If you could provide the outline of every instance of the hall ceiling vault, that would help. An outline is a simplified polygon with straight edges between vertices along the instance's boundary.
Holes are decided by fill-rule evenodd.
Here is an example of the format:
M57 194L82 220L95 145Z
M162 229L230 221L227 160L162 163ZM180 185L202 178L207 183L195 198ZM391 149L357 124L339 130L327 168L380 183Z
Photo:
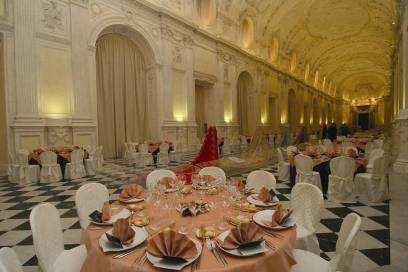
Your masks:
M379 98L389 93L392 62L396 35L394 30L397 25L398 16L397 11L398 7L395 0L222 0L218 2L223 13L228 15L239 21L248 16L253 19L255 27L255 42L267 47L271 44L272 39L277 38L279 45L279 59L289 58L294 51L298 62L297 67L297 73L303 73L308 63L310 67L310 78L314 78L314 73L318 69L320 80L324 77L335 85L345 99L349 100L358 99Z

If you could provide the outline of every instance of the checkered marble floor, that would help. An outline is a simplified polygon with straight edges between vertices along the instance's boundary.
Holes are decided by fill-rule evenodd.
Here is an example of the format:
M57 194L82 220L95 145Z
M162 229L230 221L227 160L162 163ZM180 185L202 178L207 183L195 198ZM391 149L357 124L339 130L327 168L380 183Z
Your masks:
M67 249L77 246L81 239L81 231L75 208L74 195L77 189L84 184L91 182L98 182L108 186L111 200L115 200L120 192L122 187L130 177L141 171L152 170L154 166L146 168L137 168L121 160L106 162L103 171L94 176L72 181L65 181L60 183L25 186L20 186L6 182L8 177L0 177L0 247L12 247L17 253L24 267L24 271L38 271L37 260L35 255L29 221L30 210L39 203L46 202L52 203L58 208L64 233L64 242ZM319 241L322 257L329 259L333 256L338 233L343 218L350 212L355 212L362 216L362 224L358 239L357 251L354 258L353 271L367 271L390 264L390 251L389 206L386 202L370 206L363 203L343 204L338 204L326 201L323 215L317 235ZM290 187L285 183L277 183L278 198L284 203L289 204L290 198ZM276 173L276 168L272 164L262 169ZM187 157L184 161L189 161L192 157ZM241 176L246 177L247 173ZM176 166L176 162L171 165Z

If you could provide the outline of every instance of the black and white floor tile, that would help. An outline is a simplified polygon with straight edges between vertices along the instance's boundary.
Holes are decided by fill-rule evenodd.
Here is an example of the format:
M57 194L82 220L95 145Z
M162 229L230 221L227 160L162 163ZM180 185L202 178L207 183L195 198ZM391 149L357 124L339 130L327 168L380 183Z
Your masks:
M91 182L98 182L106 185L111 195L111 200L116 199L121 187L135 174L141 171L147 171L155 168L154 166L146 168L138 168L120 160L106 162L103 171L94 176L72 181L65 181L60 183L24 186L8 183L7 177L0 177L0 247L13 247L17 253L24 267L24 271L38 271L29 221L30 210L39 203L44 202L52 203L58 208L64 233L65 248L69 249L81 243L81 231L75 208L74 197L75 192L81 185ZM342 220L348 213L355 212L362 216L362 224L357 246L357 251L354 258L353 271L367 271L390 264L390 247L389 210L388 202L372 205L357 202L353 204L339 204L326 201L325 208L317 235L320 244L321 256L328 259L334 255L337 236ZM283 202L289 204L290 198L290 187L284 183L278 183L277 189L279 199ZM275 167L271 165L262 169L275 172ZM186 162L192 158L186 158ZM176 162L171 165L177 166ZM247 173L241 176L246 177Z

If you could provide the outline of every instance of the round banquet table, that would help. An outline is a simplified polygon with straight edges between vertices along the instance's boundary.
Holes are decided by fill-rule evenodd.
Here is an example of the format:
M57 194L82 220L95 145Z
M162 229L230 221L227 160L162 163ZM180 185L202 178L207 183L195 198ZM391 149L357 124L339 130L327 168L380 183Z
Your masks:
M272 237L265 234L264 238L273 244L276 249L271 249L266 246L267 252L256 256L248 257L235 257L224 253L224 255L228 263L227 267L222 266L210 251L206 247L204 242L199 268L195 271L215 271L246 272L289 272L292 265L296 263L292 254L294 245L296 238L296 227L290 229L279 231L280 237ZM147 259L141 268L136 264L138 259L144 252L146 243L140 246L128 256L117 259L111 258L118 253L103 253L99 245L98 239L108 230L113 227L108 225L105 229L91 225L85 230L84 237L87 250L87 256L80 272L106 272L165 271L165 270L153 267ZM220 195L211 196L207 195L201 196L195 190L194 193L182 198L184 202L202 197L204 201L215 203L215 207L210 212L193 217L183 217L173 208L174 212L167 214L167 222L174 222L173 229L178 230L182 226L188 226L188 232L187 234L190 238L197 239L194 234L194 230L198 227L211 225L216 226L225 215L239 212L233 208L225 208L222 204ZM156 220L163 220L164 216L164 212L159 208L149 203L143 211L149 216L151 224ZM252 217L253 213L239 211L242 216ZM187 266L181 271L191 271L191 267ZM232 224L227 226L233 228Z

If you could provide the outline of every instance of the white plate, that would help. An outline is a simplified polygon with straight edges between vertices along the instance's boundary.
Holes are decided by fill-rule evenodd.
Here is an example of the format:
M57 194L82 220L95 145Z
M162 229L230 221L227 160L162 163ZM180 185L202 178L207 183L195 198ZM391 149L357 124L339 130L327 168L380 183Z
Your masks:
M102 235L99 240L99 244L103 251L104 252L116 252L125 251L136 247L142 243L147 239L148 235L148 234L144 228L141 228L133 226L132 227L135 232L135 234L134 239L132 243L128 245L123 245L123 247L121 248L116 246L111 242L108 240L105 234ZM106 232L111 235L112 235L113 228Z
M163 258L157 257L147 252L147 259L151 262L153 266L160 268L172 270L181 270L192 263L200 256L202 249L201 243L198 241L194 239L191 240L195 243L197 250L197 254L196 256L192 258L187 260L187 262L179 263L175 263Z
M260 211L254 214L253 217L254 222L263 227L274 230L282 230L290 228L294 226L296 222L295 221L293 217L289 217L284 225L280 226L272 227L264 223L264 221L270 221L275 211L276 210L262 210L264 211Z
M181 189L177 187L173 187L173 188L166 189L165 192L166 193L172 193L180 190Z
M129 204L141 202L145 200L144 198L130 198L128 199L124 199L123 200L121 199L122 200L117 199L121 202L127 204Z
M279 202L279 200L277 196L274 196L274 197L271 202L266 202L268 203L263 202L258 199L257 198L258 194L252 194L248 196L247 199L248 202L257 206L266 207L271 207L277 205Z
M106 222L98 223L100 222L95 222L91 220L92 223L96 225L105 226L114 225L112 224L118 220L118 219L127 218L131 215L131 212L128 210L124 208L118 213L112 216L110 220Z
M260 254L266 252L267 250L265 246L265 242L263 240L263 242L258 245L257 245L243 249L237 250L239 249L233 249L229 250L222 247L217 243L217 246L223 251L229 254L239 257L248 257ZM219 235L217 238L221 241L225 241L223 240L229 235L230 231L231 230L227 230Z

